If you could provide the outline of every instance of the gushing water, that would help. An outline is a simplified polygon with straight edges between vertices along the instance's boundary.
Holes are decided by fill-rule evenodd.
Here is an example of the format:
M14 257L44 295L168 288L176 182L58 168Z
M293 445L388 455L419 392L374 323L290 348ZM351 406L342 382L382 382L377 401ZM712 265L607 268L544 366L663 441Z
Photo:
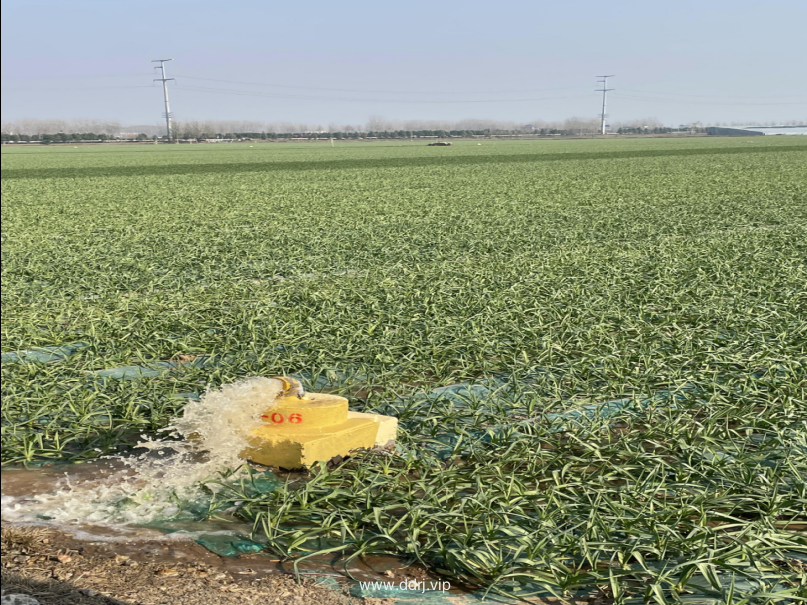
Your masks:
M244 465L238 454L247 447L249 431L263 423L261 418L283 390L283 383L278 379L257 377L223 386L220 390L208 392L197 401L191 401L185 406L182 416L173 419L164 438L153 439L145 437L137 446L147 451L135 457L114 456L109 458L119 468L106 478L87 480L72 485L67 477L56 492L35 495L22 501L18 498L3 496L2 515L5 521L34 522L45 518L56 524L87 523L98 525L140 524L172 518L180 511L180 502L198 502L210 497L208 492L215 491L221 475Z

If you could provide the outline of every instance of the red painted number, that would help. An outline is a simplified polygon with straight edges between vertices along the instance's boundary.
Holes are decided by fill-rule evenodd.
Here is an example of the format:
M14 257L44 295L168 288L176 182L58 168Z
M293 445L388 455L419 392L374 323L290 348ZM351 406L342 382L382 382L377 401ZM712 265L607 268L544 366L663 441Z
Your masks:
M277 424L281 424L287 419L281 414L276 412L271 415L271 417L267 415L260 416L265 419L270 419L272 423ZM298 413L294 413L289 416L288 421L293 424L298 424L303 422L302 415Z

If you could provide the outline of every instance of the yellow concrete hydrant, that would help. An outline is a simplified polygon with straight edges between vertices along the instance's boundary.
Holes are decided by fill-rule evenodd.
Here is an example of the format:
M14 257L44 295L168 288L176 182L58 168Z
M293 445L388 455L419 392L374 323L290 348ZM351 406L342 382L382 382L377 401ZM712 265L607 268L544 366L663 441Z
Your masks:
M348 399L336 395L316 393L305 393L298 380L286 377L277 377L283 384L283 390L262 417L266 423L251 431L249 439L250 447L242 452L240 457L268 466L296 469L306 467L316 462L329 460L338 456L345 456L356 450L388 446L394 443L397 431L397 419L393 417L348 411Z

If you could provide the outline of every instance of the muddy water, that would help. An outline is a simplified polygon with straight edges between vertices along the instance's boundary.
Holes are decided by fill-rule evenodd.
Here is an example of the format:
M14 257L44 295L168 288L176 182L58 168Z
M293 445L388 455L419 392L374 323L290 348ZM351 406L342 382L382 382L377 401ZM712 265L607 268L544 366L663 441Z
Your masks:
M283 381L271 378L253 377L222 386L220 390L207 391L199 400L189 401L158 437L145 437L138 443L139 453L133 456L115 456L90 463L74 465L48 465L35 469L2 469L2 519L4 523L51 526L71 535L71 539L98 544L119 554L135 558L141 554L172 559L218 558L194 542L204 534L206 539L228 541L251 533L252 526L218 512L219 520L194 521L211 503L211 493L221 488L220 481L234 482L243 477L243 462L238 455L250 445L250 431L264 423L265 414L285 388ZM220 560L223 566L241 566L257 574L288 570L290 565L260 554ZM377 580L377 571L401 567L399 560L376 560L351 564L351 574ZM328 574L342 572L337 558L322 557L305 560L297 568ZM301 477L281 476L281 480L305 480Z
M35 509L40 502L35 496L46 496L55 492L88 483L97 483L119 475L126 467L114 459L82 464L64 465L47 465L37 468L4 468L0 473L2 480L2 524L40 525L61 530L79 548L90 554L108 551L142 562L163 562L167 565L183 562L201 562L235 574L259 577L270 573L293 573L293 562L282 562L274 556L263 554L242 555L237 558L219 557L194 541L198 536L216 534L249 535L252 526L236 519L220 520L161 522L160 529L138 525L116 524L97 524L81 521L56 521L44 515L31 514L30 507ZM373 581L390 579L383 573L391 570L401 577L414 573L422 577L425 570L406 567L402 560L392 557L369 557L364 560L354 559L347 568L357 580ZM324 555L305 560L297 566L302 574L345 576L344 561L337 556Z

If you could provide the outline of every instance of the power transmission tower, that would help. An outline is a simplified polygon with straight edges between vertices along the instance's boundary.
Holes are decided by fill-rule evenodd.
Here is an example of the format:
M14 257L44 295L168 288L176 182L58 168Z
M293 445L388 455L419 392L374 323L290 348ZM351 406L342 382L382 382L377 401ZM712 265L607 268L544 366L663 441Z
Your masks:
M605 75L596 77L603 79L597 81L603 85L602 89L598 89L595 91L603 93L602 103L601 124L601 134L604 135L606 134L606 98L607 92L616 89L611 89L607 88L607 79L610 78L615 77L615 75Z
M165 62L171 61L173 59L162 59L151 61L161 64L154 67L161 69L161 73L162 77L153 81L161 81L163 84L164 97L165 111L164 116L166 120L166 126L167 140L170 142L173 138L171 119L172 115L170 111L169 104L167 81L175 79L173 78L166 78L165 66Z

